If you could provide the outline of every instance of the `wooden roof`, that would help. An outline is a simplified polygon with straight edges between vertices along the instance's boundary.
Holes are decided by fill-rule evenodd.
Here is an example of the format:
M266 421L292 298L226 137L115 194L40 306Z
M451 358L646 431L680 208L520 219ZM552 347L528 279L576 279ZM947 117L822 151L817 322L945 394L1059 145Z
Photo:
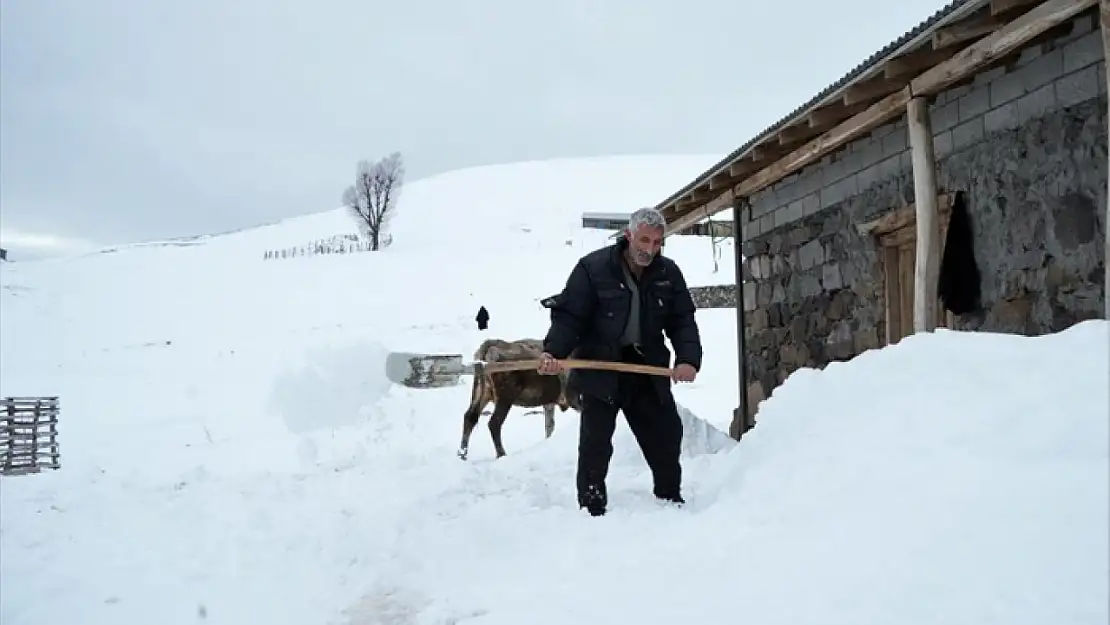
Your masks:
M1030 45L1065 34L1071 27L1072 18L1097 5L1097 0L955 0L852 69L844 76L730 154L656 206L668 220L668 231L674 232L733 206L734 202L771 185L881 125L902 115L907 103L915 97L930 96L971 81L977 74L1005 62Z

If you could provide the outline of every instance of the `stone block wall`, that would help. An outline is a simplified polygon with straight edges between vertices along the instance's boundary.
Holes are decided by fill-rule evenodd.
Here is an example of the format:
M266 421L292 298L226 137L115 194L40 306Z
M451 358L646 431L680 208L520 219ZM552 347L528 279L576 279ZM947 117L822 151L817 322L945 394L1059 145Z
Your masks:
M735 308L736 304L736 286L732 284L717 285L690 287L689 290L697 308Z
M1008 66L982 73L971 83L938 95L930 105L940 192L964 191L968 202L983 294L983 310L956 320L955 328L1038 334L1059 330L1083 319L1102 316L1107 162L1107 95L1101 39L1094 14L1075 19L1071 35L1029 49ZM877 243L855 227L915 200L906 124L903 116L753 196L745 214L743 253L753 280L745 285L749 394L759 401L799 366L823 366L881 345L885 336L884 287Z
M745 244L745 250L753 280L744 284L744 301L748 358L749 395L757 400L765 397L797 369L804 367L821 367L832 361L846 360L865 350L880 346L885 327L883 309L877 302L881 300L883 284L879 278L878 249L851 226L853 206L837 206L812 215ZM887 185L866 194L876 200L883 196L888 200L900 192L900 185Z
M985 140L949 156L938 164L938 184L950 189L966 190L978 268L981 276L983 311L956 318L953 328L1037 335L1062 330L1079 321L1104 316L1104 292L1107 171L1107 104L1105 94L1080 104L1057 110L1019 127L996 131Z

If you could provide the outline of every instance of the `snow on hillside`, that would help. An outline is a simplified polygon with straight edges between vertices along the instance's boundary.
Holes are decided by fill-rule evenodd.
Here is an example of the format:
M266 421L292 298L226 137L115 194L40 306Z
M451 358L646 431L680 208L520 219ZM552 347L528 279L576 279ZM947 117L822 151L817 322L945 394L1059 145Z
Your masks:
M468 463L455 458L469 386L419 391L392 386L380 376L387 349L471 352L482 338L472 320L480 303L491 310L491 336L542 336L548 321L537 300L559 289L576 257L604 242L605 234L575 229L579 212L649 205L710 163L694 158L624 157L517 164L455 172L407 185L390 251L263 261L262 251L351 232L347 217L337 210L180 246L142 246L78 258L4 265L0 273L0 395L59 394L62 470L0 481L0 621L7 625L182 623L300 625L623 622L654 623L974 623L1102 625L1108 621L1109 324L1091 320L1054 336L1032 338L939 331L818 370L797 371L762 407L759 426L738 445L723 434L736 401L734 311L699 310L707 357L698 381L674 390L684 412L685 510L664 509L651 501L649 475L627 427L620 423L609 482L613 511L597 520L574 509L577 413L559 413L554 437L544 440L542 417L514 409L504 431L508 457L495 461L485 425L475 430ZM694 283L727 282L732 276L729 249L717 275L705 239L677 237L666 246Z
M459 250L469 254L493 254L501 256L510 251L541 249L570 242L578 250L603 244L611 232L581 229L581 215L585 212L626 212L654 204L720 159L715 155L640 155L558 159L466 168L404 183L397 213L391 218L390 231L396 243L390 253ZM208 246L233 249L247 256L267 250L290 249L339 235L357 233L357 228L345 209L339 208L227 233L112 247L97 253L102 254L151 248ZM713 271L713 252L705 236L667 242L671 249L697 249L695 276L700 277L704 269L716 280L727 282L734 274L731 240L723 240L717 254L719 270Z

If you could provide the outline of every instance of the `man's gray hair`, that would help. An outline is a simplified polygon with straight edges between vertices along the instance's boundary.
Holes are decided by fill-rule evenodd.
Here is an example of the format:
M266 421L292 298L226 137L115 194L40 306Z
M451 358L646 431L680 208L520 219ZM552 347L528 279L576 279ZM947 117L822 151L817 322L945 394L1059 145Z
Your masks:
M628 227L631 232L634 232L642 226L648 226L654 228L661 228L666 232L666 221L662 214L654 208L647 207L638 209L630 215Z

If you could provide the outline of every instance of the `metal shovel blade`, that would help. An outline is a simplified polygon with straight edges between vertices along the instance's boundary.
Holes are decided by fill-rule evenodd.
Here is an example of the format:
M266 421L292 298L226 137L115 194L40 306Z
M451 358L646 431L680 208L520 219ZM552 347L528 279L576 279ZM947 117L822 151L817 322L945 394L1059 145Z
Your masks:
M462 375L473 373L473 367L465 365L461 354L425 354L405 352L392 352L387 355L385 364L386 376L391 382L413 388L436 388L456 385Z

